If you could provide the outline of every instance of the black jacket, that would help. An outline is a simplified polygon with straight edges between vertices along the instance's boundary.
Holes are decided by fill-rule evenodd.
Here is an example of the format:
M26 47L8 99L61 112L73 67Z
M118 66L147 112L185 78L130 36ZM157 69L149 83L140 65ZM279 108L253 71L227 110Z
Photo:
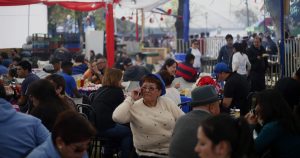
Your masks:
M139 81L145 76L151 73L143 66L133 65L135 66L132 66L125 70L123 77L123 80L126 81Z
M246 52L248 57L251 64L251 72L262 73L264 74L267 68L268 64L267 59L262 57L264 53L265 55L266 53L266 51L264 47L262 46L260 46L259 50L257 47L256 49L253 45L249 48L248 48ZM256 58L259 56L262 58L260 59Z
M112 120L112 114L116 107L124 101L124 95L122 89L118 87L113 87L106 86L99 88L96 93L94 99L92 103L92 107L95 109L96 113L96 127L98 131L99 132L104 131L115 126L116 123Z

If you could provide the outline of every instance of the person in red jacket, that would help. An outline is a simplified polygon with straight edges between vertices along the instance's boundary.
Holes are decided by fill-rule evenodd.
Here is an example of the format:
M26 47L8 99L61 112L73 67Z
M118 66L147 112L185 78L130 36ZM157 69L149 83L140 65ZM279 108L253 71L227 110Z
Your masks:
M188 82L195 82L198 77L197 71L198 70L194 68L193 65L195 58L196 57L192 54L187 54L185 58L185 62L181 63L178 64L176 74L177 77L181 77Z

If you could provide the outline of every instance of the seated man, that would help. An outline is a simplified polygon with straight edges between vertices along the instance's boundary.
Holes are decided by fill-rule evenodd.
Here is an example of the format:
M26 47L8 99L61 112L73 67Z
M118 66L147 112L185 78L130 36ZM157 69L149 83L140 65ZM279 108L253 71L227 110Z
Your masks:
M240 75L236 73L231 71L228 65L224 63L219 63L215 65L214 72L217 76L217 80L220 81L226 81L224 88L224 97L222 101L223 111L228 113L230 112L230 108L236 108L240 109L240 114L243 115L247 114L249 112L250 108L247 101L247 97L250 91L250 87L246 79Z
M132 62L130 58L128 58L124 60L124 67L125 71L123 76L123 80L126 81L140 81L142 78L143 77L150 73L145 67L137 65L133 65Z
M170 148L169 157L172 158L198 158L198 156L194 149L197 143L197 132L198 128L202 121L208 118L213 115L218 115L220 112L218 96L215 89L212 85L203 85L205 86L195 88L192 92L192 102L189 104L192 106L193 110L177 120L173 133L172 139L170 144Z
M145 57L147 56L140 52L136 54L136 65L138 65L146 67L146 68L149 72L153 72L154 68L154 65L150 64L147 64L145 61Z
M75 57L75 63L72 70L72 75L75 75L84 74L84 73L88 68L88 66L85 62L84 55L80 54L79 55Z
M0 137L0 157L15 158L23 158L27 156L34 148L41 144L46 140L49 135L49 131L43 125L40 120L30 115L24 114L16 111L10 103L4 99L6 96L4 87L0 84L0 130L1 128Z
M90 68L84 72L83 78L84 80L87 79L93 83L98 84L100 84L104 74L104 72L107 66L107 62L105 57L100 54L98 54L96 55L96 59L93 63L92 61Z
M72 74L72 69L73 63L69 61L63 61L61 65L62 71L62 72L58 74L62 76L63 76L64 79L66 84L66 92L68 95L69 96L73 98L80 98L81 96L78 91L75 79L71 76Z
M27 61L26 60L19 62L17 66L17 74L19 78L25 78L22 83L21 86L21 95L19 99L18 100L17 105L19 105L21 109L22 112L26 112L28 110L28 106L27 105L28 97L26 93L27 91L27 89L31 83L35 81L40 79L37 75L33 74L31 70L32 70L31 64Z
M176 74L177 77L181 77L188 82L195 82L198 77L197 72L197 71L193 66L195 58L196 57L192 54L186 54L185 61L186 62L180 63L179 63L177 67Z
M54 57L52 57L49 62L49 63L53 65L54 71L55 73L59 73L61 70L61 61L58 59Z

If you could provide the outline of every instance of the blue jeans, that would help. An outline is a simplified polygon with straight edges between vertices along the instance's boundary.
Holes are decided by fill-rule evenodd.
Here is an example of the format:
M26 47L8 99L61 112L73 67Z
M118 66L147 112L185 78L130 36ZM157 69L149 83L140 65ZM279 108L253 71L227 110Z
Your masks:
M107 131L101 132L101 136L115 140L117 140L120 142L121 158L129 158L130 155L133 150L133 144L132 133L130 129L130 127L119 124L116 124L115 127L105 130Z

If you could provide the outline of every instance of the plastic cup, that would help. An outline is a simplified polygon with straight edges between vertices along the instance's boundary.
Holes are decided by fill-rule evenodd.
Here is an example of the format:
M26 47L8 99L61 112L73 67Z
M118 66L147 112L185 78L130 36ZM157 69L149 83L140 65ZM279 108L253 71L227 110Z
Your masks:
M80 87L84 87L85 80L84 79L80 79Z

